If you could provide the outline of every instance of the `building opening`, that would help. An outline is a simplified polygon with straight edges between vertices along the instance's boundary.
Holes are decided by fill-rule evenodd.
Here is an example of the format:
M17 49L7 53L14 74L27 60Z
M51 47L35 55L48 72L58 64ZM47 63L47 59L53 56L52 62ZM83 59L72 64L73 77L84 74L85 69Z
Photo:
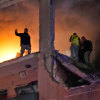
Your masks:
M38 87L38 82L36 81L34 82L32 82L25 86L21 86L16 88L15 90L17 95L16 98L18 100L28 100L26 99L33 100L39 100L39 96Z
M4 91L0 91L0 100L4 100L7 99L7 90L2 90Z

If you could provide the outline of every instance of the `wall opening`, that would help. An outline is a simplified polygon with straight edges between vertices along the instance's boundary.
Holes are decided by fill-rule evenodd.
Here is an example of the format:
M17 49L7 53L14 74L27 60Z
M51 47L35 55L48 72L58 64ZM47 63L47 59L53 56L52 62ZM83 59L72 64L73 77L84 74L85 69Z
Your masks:
M2 90L4 91L0 91L0 100L4 100L7 99L7 90Z

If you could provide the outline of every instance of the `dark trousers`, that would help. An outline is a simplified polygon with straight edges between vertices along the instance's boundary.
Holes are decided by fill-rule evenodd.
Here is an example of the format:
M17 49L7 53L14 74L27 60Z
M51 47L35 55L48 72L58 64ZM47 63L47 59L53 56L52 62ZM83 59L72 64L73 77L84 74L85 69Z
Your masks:
M21 55L22 57L26 49L27 51L28 49L28 54L32 53L31 52L31 46L29 45L21 45Z

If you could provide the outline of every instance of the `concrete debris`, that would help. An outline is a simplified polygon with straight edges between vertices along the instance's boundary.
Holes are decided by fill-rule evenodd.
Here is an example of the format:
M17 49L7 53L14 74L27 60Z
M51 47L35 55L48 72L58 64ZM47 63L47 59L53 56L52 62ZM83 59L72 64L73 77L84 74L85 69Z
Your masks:
M51 56L53 60L52 64L51 71L48 71L50 76L53 80L54 81L61 84L65 84L65 86L67 82L67 85L71 85L69 84L72 83L73 80L76 81L76 86L79 85L88 84L92 84L100 82L100 78L99 78L100 76L95 74L96 73L92 73L89 68L90 68L89 66L78 62L77 63L73 62L70 58L64 55L59 53L56 51L54 51ZM45 61L45 66L47 70L47 65ZM75 85L74 81L72 86L74 85L75 87ZM70 78L70 82L69 80ZM82 84L79 84L80 83Z

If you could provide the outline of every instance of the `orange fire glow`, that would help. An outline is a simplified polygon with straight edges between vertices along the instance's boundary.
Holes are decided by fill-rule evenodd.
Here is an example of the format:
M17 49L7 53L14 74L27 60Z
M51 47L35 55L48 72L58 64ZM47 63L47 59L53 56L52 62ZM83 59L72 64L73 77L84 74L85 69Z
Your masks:
M0 44L1 42L0 47L0 63L17 57L15 56L19 53L20 53L20 37L16 36L15 35L14 31L15 27L12 32L11 30L9 35L9 33L7 34L3 33L5 34L1 35L0 40ZM33 35L30 34L31 38L32 50L31 52L37 52L38 50L38 43L32 39ZM25 52L24 57L26 53L27 56L27 52ZM23 32L23 30L21 31L20 29L19 33L20 31ZM31 33L30 31L29 33ZM16 56L18 57L20 56Z
M18 4L11 6L6 9L7 8L0 10L0 62L6 61L16 57L16 56L20 50L20 37L15 36L15 32L14 32L17 27L19 33L23 33L24 32L24 28L26 28L26 26L29 30L29 33L31 37L32 51L33 52L37 52L39 47L38 46L39 41L38 37L39 27L39 17L38 19L39 13L38 8L38 4L37 2L34 6L34 2L35 4L34 0L30 1L32 0L27 1L27 0L24 2L22 2Z
M3 43L1 47L0 58L0 62L6 61L12 59L16 57L16 55L20 48L16 48L16 46L14 46L15 42L14 44L12 40L12 42L8 41L8 42L5 46ZM6 41L7 41L7 40L6 39Z
M20 38L15 36L14 31L17 27L18 31L19 32L23 32L26 27L29 29L29 33L31 37L32 51L32 52L36 52L39 51L39 8L37 3L35 6L35 2L34 2L30 0L28 1L26 0L26 2L22 2L19 6L19 4L8 8L2 11L1 9L0 14L0 21L1 19L0 26L0 62L2 62L10 59L15 58L17 53L20 52ZM70 44L69 39L71 35L75 32L81 37L81 36L85 36L87 39L92 40L94 45L95 45L95 31L93 31L94 24L93 26L90 21L85 18L82 19L81 17L76 14L69 15L69 13L64 14L64 12L60 12L64 9L62 7L62 10L59 10L55 11L55 48L60 51L59 52L70 55L69 48L70 50ZM92 54L95 55L95 54L96 53ZM65 12L65 7L64 10ZM91 30L92 28L92 32Z

